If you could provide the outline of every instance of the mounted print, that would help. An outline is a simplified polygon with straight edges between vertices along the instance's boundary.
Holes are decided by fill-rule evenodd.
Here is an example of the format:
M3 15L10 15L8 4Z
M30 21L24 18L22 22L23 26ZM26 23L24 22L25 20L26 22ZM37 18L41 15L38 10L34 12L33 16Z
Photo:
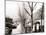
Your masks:
M6 7L5 18L5 35L13 35L16 34L14 35L19 34L24 34L33 33L37 33L44 32L44 2L37 2L25 1L11 1L7 0L6 2L6 6L5 9Z

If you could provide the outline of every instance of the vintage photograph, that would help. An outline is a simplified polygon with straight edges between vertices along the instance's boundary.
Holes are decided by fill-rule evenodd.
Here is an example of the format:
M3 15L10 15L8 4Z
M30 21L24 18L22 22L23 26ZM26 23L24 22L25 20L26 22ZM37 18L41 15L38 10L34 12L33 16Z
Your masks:
M44 2L37 2L25 1L9 1L8 0L6 1L6 5L5 9L6 7L5 18L5 35L9 35L20 34L24 34L33 33L37 33L44 32Z

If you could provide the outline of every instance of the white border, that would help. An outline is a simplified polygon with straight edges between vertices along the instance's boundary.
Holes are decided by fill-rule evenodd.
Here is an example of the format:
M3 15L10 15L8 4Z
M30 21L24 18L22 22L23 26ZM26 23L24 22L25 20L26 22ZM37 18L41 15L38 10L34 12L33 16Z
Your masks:
M4 0L0 0L0 35L5 35L5 13L4 10L5 10L5 7L4 7ZM45 10L46 10L46 0L23 0L23 1L32 1L32 2L44 2L44 19L45 20L44 23L45 23L45 32L44 33L31 33L31 34L25 34L25 35L46 35L46 13ZM24 34L21 34L21 35L24 35ZM21 1L21 0L20 0ZM20 35L20 34L19 35Z

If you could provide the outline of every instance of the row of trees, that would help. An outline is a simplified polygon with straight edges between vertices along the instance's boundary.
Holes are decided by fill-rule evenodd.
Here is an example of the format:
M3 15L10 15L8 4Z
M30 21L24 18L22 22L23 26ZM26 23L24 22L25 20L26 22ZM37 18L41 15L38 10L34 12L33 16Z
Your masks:
M20 16L22 24L24 25L24 28L26 24L25 24L26 20L28 20L29 17L31 18L29 20L30 21L31 25L30 27L32 27L30 28L30 31L33 29L33 25L35 23L36 20L41 20L41 25L42 25L42 19L44 19L44 13L43 12L44 12L44 3L42 3L41 7L39 9L35 8L38 7L37 5L41 6L38 3L35 3L35 6L33 2L31 3L30 2L23 2L23 7L24 9L23 10L24 10L23 12L26 14L21 14L21 12L20 12L20 8L19 8L19 16ZM29 12L31 12L29 13ZM26 3L26 4L25 4ZM27 8L28 8L28 9ZM29 11L30 10L30 11ZM37 10L37 11L36 10ZM35 12L36 11L36 12ZM27 15L28 14L28 15Z

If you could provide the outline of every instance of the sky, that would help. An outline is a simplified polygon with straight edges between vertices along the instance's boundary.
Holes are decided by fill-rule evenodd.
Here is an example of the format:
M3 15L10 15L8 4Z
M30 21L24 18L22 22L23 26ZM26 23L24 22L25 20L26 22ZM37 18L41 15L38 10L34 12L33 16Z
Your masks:
M15 17L18 18L19 16L18 17L19 7L22 14L23 14L23 3L22 2L20 2L19 3L15 1L6 1L6 17L15 18ZM37 12L39 8L40 10L41 6L42 6L42 3L37 3L36 6L34 7L35 3L33 3L33 7L34 7L33 13ZM30 11L28 7L26 8L30 14ZM28 8L28 9L27 8Z

